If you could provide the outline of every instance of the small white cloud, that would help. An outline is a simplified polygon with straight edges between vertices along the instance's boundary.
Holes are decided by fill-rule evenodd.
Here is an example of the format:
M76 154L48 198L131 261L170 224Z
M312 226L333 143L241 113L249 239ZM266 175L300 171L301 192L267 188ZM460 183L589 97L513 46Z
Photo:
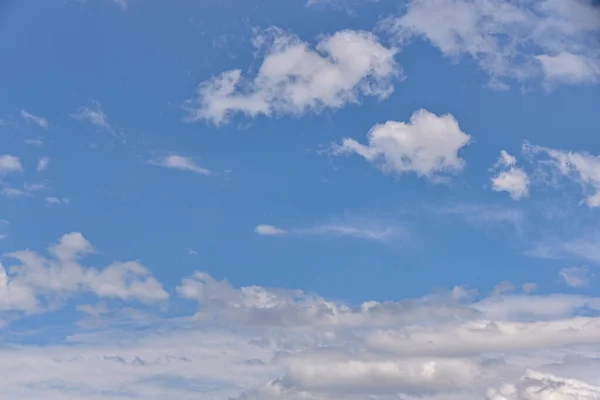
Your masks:
M588 287L595 278L594 274L590 271L588 267L581 266L579 267L562 268L559 272L559 274L562 279L567 285L575 288L579 288Z
M61 198L55 197L46 197L45 200L46 204L51 205L59 205L61 204L66 205L70 203L70 199L66 197Z
M25 183L24 186L24 190L28 192L34 192L44 190L48 188L48 187L45 183L41 183L29 184Z
M48 127L48 122L46 118L37 116L30 113L23 109L21 111L21 116L28 122L33 123L45 129L49 128Z
M47 169L49 164L49 158L47 157L43 157L39 159L37 165L37 170L38 172L43 171Z
M115 132L109 121L108 117L105 113L100 103L96 101L91 101L89 106L83 106L79 108L75 113L68 114L73 118L79 121L87 122L104 129L112 133L116 133Z
M276 227L272 225L259 225L255 228L255 232L260 235L277 236L285 235L287 232L286 230L279 228Z
M516 158L505 151L501 149L501 154L495 168L509 168L498 172L498 174L491 178L492 186L492 190L499 192L508 192L510 196L513 200L520 200L529 196L529 188L531 183L528 174L521 168L515 167L516 163Z
M256 77L248 80L244 79L240 70L227 71L199 85L197 99L188 101L186 106L188 111L187 121L206 120L216 125L227 123L233 115L240 113L252 117L260 115L275 116L288 114L299 115L324 109L338 109L349 103L358 103L360 95L377 97L381 99L388 97L393 90L392 80L400 74L400 70L394 59L395 50L384 47L372 33L346 30L321 39L314 50L305 42L278 29L273 28L254 38L254 43L261 48L267 48L266 55Z
M465 162L458 154L460 150L470 142L471 137L461 130L455 118L449 114L438 116L424 109L414 112L408 123L392 121L376 125L368 132L368 144L364 145L353 139L345 138L341 145L334 146L334 154L357 154L376 165L384 172L400 174L413 172L420 176L424 176L434 180L442 179L449 174L458 172L464 167Z
M4 155L0 155L0 174L3 174L13 172L22 172L23 168L19 158L11 155L6 154Z
M548 55L542 55L535 57L540 61L546 79L551 83L561 83L574 84L594 82L600 78L600 64L596 65L592 60L567 52L563 52L552 56Z
M201 167L196 164L191 158L179 155L173 154L172 155L168 155L159 159L149 161L150 164L167 168L177 169L185 171L190 171L202 175L210 175L213 173L209 170Z

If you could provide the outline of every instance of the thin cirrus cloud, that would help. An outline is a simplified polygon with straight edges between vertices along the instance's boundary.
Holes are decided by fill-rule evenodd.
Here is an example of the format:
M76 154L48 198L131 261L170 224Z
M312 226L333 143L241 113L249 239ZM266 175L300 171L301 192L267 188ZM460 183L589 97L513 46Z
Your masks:
M30 123L32 123L42 128L47 129L49 125L47 119L43 117L37 116L22 109L21 111L21 115L24 120Z
M256 226L254 230L256 234L264 236L320 236L345 237L375 241L384 241L389 240L402 234L405 231L396 226L389 226L371 223L356 223L356 224L345 222L340 223L331 223L319 224L304 228L300 228L284 229L273 225L263 224Z
M171 154L163 157L148 161L151 164L157 166L191 172L201 175L212 175L212 171L208 169L201 167L191 158L175 154Z
M465 162L459 155L459 151L471 142L471 137L461 130L455 118L449 114L439 116L422 109L412 114L409 122L390 121L373 126L367 135L367 144L363 144L353 139L347 138L340 144L333 145L333 155L357 154L375 165L385 173L391 173L399 175L407 173L414 173L434 181L443 181L453 174L463 169Z
M580 288L589 287L594 280L595 276L588 267L584 266L575 267L563 268L558 272L560 277L568 286L576 288Z
M276 28L272 28L254 37L254 43L261 49L266 49L266 53L255 78L245 78L239 69L224 72L199 85L196 99L188 100L185 105L188 112L187 121L205 120L215 125L226 124L236 113L252 117L260 116L301 115L310 112L318 112L324 109L339 109L350 103L358 103L361 96L370 96L382 99L387 98L393 91L392 81L401 75L401 71L394 58L395 50L383 46L375 35L367 32L346 30L321 39L314 48L297 37Z
M387 19L383 25L402 45L414 38L424 38L448 57L457 58L465 55L478 63L490 76L490 85L497 89L506 89L511 78L520 81L543 78L547 85L597 83L600 78L600 53L597 46L597 38L600 33L600 9L594 5L592 0L567 0L563 1L547 0L521 3L490 0L410 0L399 16Z
M48 168L50 159L47 157L43 157L39 159L37 165L37 171L40 172L45 170Z
M95 101L91 101L89 105L80 107L77 111L69 114L69 116L76 120L83 122L88 122L109 132L115 133L115 130L111 124L108 117L104 111L102 106L99 102Z

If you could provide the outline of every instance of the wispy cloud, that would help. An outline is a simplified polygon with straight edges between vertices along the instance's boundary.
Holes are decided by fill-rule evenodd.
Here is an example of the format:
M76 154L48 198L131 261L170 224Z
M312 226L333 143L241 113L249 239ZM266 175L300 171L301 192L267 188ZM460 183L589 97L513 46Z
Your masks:
M184 171L188 171L193 172L197 174L204 175L210 175L213 173L208 169L198 166L193 159L176 154L166 155L166 156L149 161L150 164L162 167L176 169Z
M51 205L66 205L70 203L70 199L66 197L61 198L55 197L46 197L45 200L46 204Z
M581 288L590 286L595 277L588 267L584 266L575 267L563 268L559 271L559 275L565 283L569 286L576 288Z
M48 123L47 119L43 117L37 116L26 111L26 110L22 109L21 111L21 115L25 120L26 121L32 123L41 127L45 129L47 129L49 124Z
M87 122L104 129L112 133L116 133L110 122L108 117L105 113L103 109L101 104L97 101L91 101L89 105L80 107L75 113L68 114L73 118L79 121Z
M373 222L369 223L363 223L338 222L336 223L330 223L318 224L308 227L292 228L286 229L272 225L264 224L256 226L255 233L266 236L283 236L287 235L296 236L320 236L345 237L376 241L384 241L389 240L402 234L405 230L397 226L386 225Z
M118 5L121 9L121 10L126 11L128 8L128 4L127 0L113 0L114 3Z

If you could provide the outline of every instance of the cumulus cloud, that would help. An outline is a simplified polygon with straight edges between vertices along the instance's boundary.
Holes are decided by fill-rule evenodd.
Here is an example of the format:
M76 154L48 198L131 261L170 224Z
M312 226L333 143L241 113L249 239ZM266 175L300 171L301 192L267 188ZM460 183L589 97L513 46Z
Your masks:
M23 119L28 122L37 125L42 128L47 129L48 127L48 123L47 119L43 117L37 116L26 111L26 110L22 109L21 111L21 115Z
M12 172L22 172L23 168L19 158L8 154L3 154L5 155L0 155L0 174L4 174Z
M206 120L216 125L227 123L236 113L251 117L264 116L301 115L310 112L318 112L324 109L338 109L349 103L358 103L361 96L372 96L382 99L388 97L393 91L392 81L402 73L394 60L395 50L384 47L374 35L368 32L345 30L321 39L313 49L297 37L274 28L257 36L254 41L259 47L267 49L262 64L254 78L244 78L240 70L227 71L200 84L197 91L197 98L186 103L188 121Z
M94 248L89 241L85 239L81 233L74 232L63 235L58 243L48 248L51 257L47 258L34 252L26 250L7 253L3 256L19 262L8 267L3 273L5 292L16 289L22 302L11 301L11 308L29 312L34 307L41 310L70 296L80 293L90 292L100 297L147 302L164 300L169 297L158 281L152 277L148 269L137 262L115 263L101 270L81 265L79 260L94 252Z
M508 153L504 150L502 150L498 163L496 165L496 169L500 169L497 175L493 176L491 180L492 184L492 190L500 192L508 192L510 196L513 200L520 200L529 196L529 188L531 183L528 175L522 168L516 167L516 158Z
M581 266L579 267L575 267L563 268L559 271L559 275L561 278L567 285L575 288L588 287L595 278L594 274L590 271L588 267Z
M411 172L434 180L446 177L463 169L465 162L459 155L459 151L471 141L471 137L461 130L455 118L449 114L438 116L426 110L419 110L412 115L408 123L392 121L376 125L367 133L368 144L362 144L353 139L345 138L340 145L334 146L334 154L356 154L379 167L383 172L388 173L402 174Z
M491 77L490 86L500 89L507 88L507 78L522 81L528 79L544 78L548 84L565 83L569 84L596 83L600 75L600 52L597 39L600 32L600 10L594 6L592 0L548 0L524 2L489 0L410 0L401 15L386 22L387 27L401 44L415 37L422 37L440 50L444 55L455 59L466 56L476 61Z
M180 170L193 172L202 175L210 175L213 173L211 171L205 168L199 166L190 158L175 154L171 154L161 158L150 161L150 164L167 168L178 169Z

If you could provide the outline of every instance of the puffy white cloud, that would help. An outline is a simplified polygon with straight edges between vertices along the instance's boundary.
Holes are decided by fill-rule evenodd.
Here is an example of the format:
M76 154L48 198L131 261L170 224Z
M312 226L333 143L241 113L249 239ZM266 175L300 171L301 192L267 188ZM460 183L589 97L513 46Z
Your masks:
M37 170L38 172L43 171L47 169L49 164L49 158L47 157L43 157L39 159L37 165Z
M168 294L151 274L147 268L136 262L115 263L101 270L81 265L78 261L94 251L93 245L78 232L72 232L62 236L59 243L48 248L52 258L46 258L34 252L27 250L8 253L3 256L19 261L18 264L8 267L8 273L3 269L3 282L4 290L21 301L10 301L10 309L30 311L34 303L41 310L49 304L59 304L62 300L79 293L90 292L100 297L147 302L167 300ZM47 305L43 304L42 300L46 301ZM32 295L35 302L31 300Z
M357 154L376 165L384 172L400 174L412 172L420 176L424 176L434 180L441 179L450 174L460 171L466 163L458 154L460 150L470 142L471 137L461 130L455 118L449 114L438 116L426 110L419 110L412 115L408 123L392 121L376 125L367 133L368 144L362 144L353 139L345 138L341 144L334 147L334 154Z
M528 174L521 168L515 167L516 163L516 158L503 150L502 151L496 167L502 169L491 179L492 183L492 190L500 192L508 192L510 196L513 200L520 200L529 196L529 188L531 183Z
M8 154L3 154L5 155L0 155L0 174L4 174L12 172L19 172L23 171L23 168L19 158Z
M252 117L260 115L275 116L287 114L300 115L309 112L318 112L323 109L338 109L349 103L357 103L361 95L387 98L393 90L392 80L400 74L400 70L394 59L395 50L384 47L374 35L367 32L345 30L321 39L313 49L297 37L273 28L255 38L255 43L260 47L267 49L264 59L255 77L251 79L244 79L240 70L227 71L199 85L197 99L187 101L188 121L206 120L216 125L227 123L237 112Z
M150 163L151 164L167 168L177 169L185 171L190 171L202 175L211 175L212 173L209 169L203 168L199 166L190 158L175 154L171 154L156 160L151 160Z
M25 121L35 124L45 129L49 128L48 127L48 122L46 118L34 115L30 113L23 109L21 111L21 115Z
M569 286L577 288L585 287L589 286L595 277L591 272L588 267L581 266L579 267L575 267L563 268L559 271L559 275L565 283Z
M399 17L386 21L389 29L400 42L404 43L413 37L423 37L448 57L457 58L464 55L474 59L491 77L491 87L506 88L506 77L521 80L543 77L550 83L595 83L600 76L600 51L597 45L597 36L600 32L600 11L591 0L549 0L521 2L497 0L411 0Z

